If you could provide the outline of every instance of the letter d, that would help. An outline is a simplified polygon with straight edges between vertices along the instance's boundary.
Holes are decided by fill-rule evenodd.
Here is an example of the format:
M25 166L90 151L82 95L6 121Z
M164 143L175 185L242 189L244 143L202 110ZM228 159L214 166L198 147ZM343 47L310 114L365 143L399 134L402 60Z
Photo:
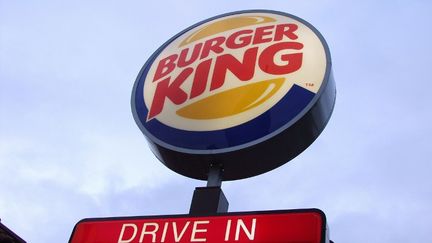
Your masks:
M135 237L137 233L137 226L134 224L123 224L120 235L118 241L118 243L128 243L132 241ZM126 227L131 227L133 228L133 232L132 236L128 239L123 239L125 231L126 231Z

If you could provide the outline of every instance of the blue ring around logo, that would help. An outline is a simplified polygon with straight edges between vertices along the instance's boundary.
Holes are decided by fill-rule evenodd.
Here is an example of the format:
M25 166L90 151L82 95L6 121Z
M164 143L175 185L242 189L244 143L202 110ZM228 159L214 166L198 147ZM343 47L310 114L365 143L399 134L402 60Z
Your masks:
M227 129L211 131L188 131L174 128L166 125L158 121L157 118L146 122L148 110L145 106L143 92L139 95L135 96L135 102L138 116L145 129L155 137L160 140L170 145L181 148L196 150L216 150L229 148L255 141L274 132L292 120L308 105L315 95L315 94L295 84L284 97L275 105L270 109L254 119L239 125ZM137 90L143 90L144 81L141 78Z
M140 73L134 86L132 101L134 116L139 119L140 124L138 124L145 135L154 142L162 146L181 151L185 150L198 153L211 153L217 150L229 150L234 147L241 146L264 138L279 130L295 119L313 100L315 96L320 95L312 92L295 84L282 99L270 109L259 116L242 124L227 129L211 131L190 131L178 129L168 126L160 122L155 118L147 122L148 108L145 106L143 89L146 76L152 64L157 57L168 45L182 34L199 25L201 25L214 19L243 12L236 12L211 18L198 23L184 30L170 39L165 43L154 53L146 63ZM294 16L283 13L285 16L300 20L303 23L310 27L308 23ZM265 12L278 14L282 14L281 12L271 11L256 11L257 12ZM246 11L242 13L250 13L254 11Z

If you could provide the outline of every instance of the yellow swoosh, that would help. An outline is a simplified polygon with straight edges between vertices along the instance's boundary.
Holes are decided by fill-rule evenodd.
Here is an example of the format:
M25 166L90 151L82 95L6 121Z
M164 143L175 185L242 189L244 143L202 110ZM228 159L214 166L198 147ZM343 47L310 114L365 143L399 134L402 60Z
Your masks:
M181 47L197 40L225 31L247 26L260 24L270 22L275 22L276 20L272 18L266 16L262 16L256 15L258 16L242 16L229 18L218 21L208 25L198 30L192 34L182 41L179 47Z
M240 113L260 105L273 96L280 88L285 80L285 78L279 78L275 79L265 80L224 91L205 98L182 108L177 111L177 115L187 118L200 120L222 118Z

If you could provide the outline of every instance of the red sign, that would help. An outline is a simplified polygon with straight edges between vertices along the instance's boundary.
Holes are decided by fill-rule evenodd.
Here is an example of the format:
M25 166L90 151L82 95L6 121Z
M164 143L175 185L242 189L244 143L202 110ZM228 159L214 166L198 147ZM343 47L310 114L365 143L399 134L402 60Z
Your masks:
M236 242L243 243L247 242L260 243L277 242L327 243L326 230L326 219L324 213L317 209L305 209L301 210L267 211L238 213L227 213L210 216L173 215L169 216L132 217L114 218L86 219L80 221L75 227L69 242L74 243L92 243L101 242L108 243L112 242L119 243L143 243L200 242L216 243L229 242Z

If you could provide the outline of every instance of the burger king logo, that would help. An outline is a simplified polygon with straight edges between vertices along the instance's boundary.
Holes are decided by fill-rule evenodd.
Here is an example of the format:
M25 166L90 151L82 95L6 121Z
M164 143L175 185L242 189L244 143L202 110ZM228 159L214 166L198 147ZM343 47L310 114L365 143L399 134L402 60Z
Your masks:
M320 90L329 72L329 55L324 41L317 31L310 25L297 17L275 11L258 10L231 13L215 17L193 25L175 36L159 48L150 58L142 69L135 83L132 98L132 109L136 120L141 129L150 140L160 146L178 151L194 153L214 153L231 151L247 147L267 139L279 133L300 118L302 114L310 107Z

